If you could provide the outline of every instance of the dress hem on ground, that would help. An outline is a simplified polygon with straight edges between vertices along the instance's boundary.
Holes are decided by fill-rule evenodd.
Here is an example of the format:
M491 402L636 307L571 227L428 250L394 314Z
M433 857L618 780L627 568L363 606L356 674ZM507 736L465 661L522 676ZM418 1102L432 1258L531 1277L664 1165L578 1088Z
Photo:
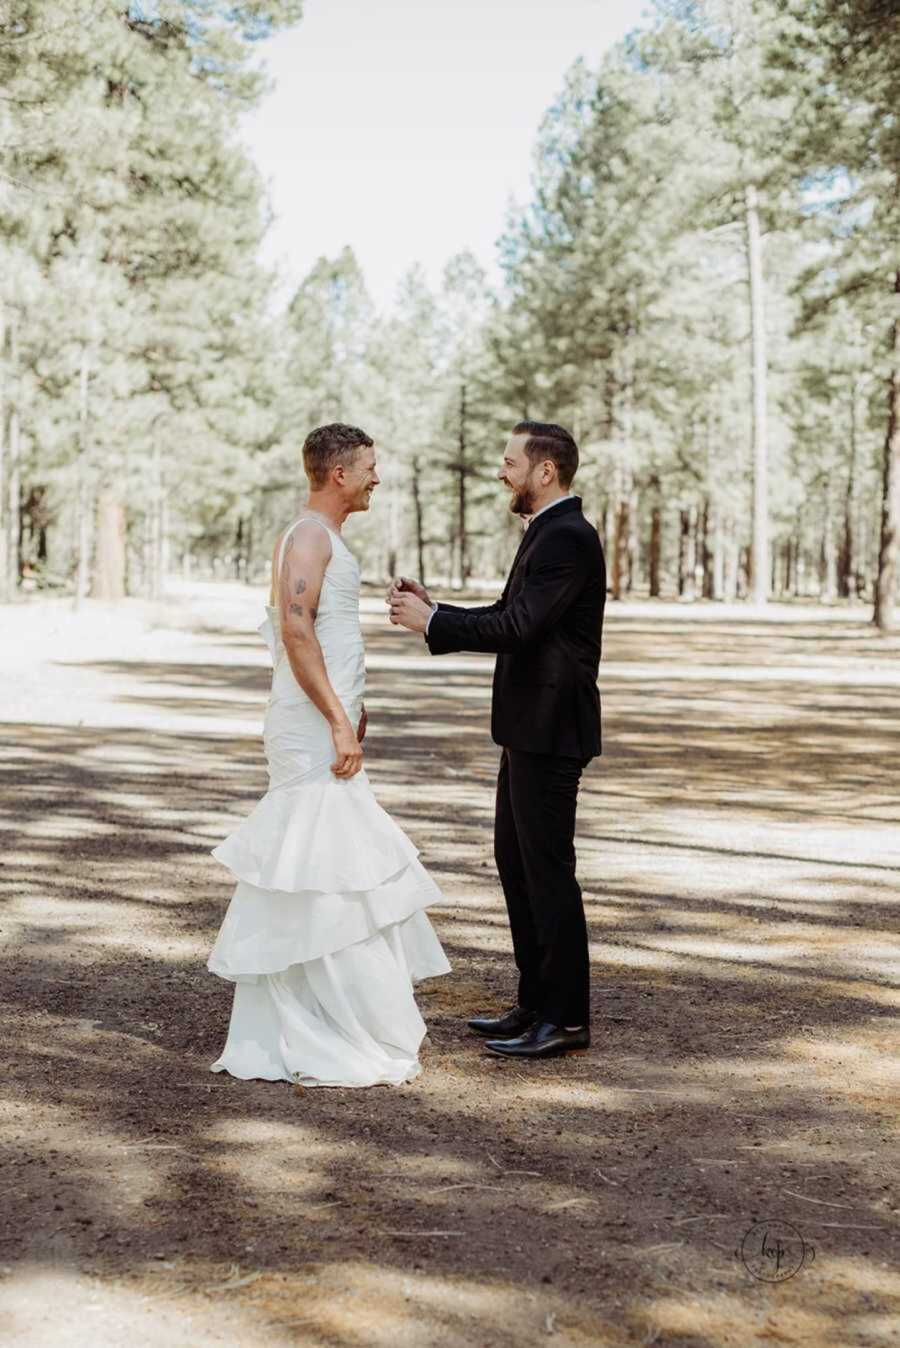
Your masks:
M226 1048L211 1069L242 1079L282 1080L308 1085L348 1087L407 1083L421 1072L417 1054L427 1029L412 994L416 982L450 972L450 966L424 911L420 908L402 921L393 923L362 940L330 954L293 965L280 972L236 983Z

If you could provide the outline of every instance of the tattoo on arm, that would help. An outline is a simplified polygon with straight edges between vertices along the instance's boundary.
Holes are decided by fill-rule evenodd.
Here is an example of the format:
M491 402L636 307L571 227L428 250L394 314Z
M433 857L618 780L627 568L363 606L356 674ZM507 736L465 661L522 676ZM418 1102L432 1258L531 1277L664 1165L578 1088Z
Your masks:
M304 611L303 606L292 602L289 606L290 613L301 617Z
M307 583L304 578L299 578L296 583L295 593L298 595L304 593L307 587Z

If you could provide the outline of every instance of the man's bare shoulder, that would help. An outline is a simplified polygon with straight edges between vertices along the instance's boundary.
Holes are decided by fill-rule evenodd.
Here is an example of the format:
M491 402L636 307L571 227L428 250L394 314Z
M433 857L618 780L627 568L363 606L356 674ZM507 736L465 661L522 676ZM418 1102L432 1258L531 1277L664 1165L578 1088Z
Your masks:
M276 556L283 542L285 563L297 556L310 560L321 560L330 558L332 551L332 542L330 533L326 527L311 519L307 521L301 519L280 534L276 543Z

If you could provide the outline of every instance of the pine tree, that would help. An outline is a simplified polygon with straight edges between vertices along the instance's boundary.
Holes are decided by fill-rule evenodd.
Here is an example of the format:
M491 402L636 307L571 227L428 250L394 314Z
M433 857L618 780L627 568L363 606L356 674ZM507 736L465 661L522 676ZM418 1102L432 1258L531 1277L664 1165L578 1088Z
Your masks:
M835 240L832 259L840 258L841 268L828 288L831 297L866 297L884 337L873 353L885 382L887 406L883 442L878 562L875 589L874 620L882 631L893 630L900 561L900 262L896 242L900 220L900 151L894 126L900 94L900 16L887 0L816 0L802 5L783 0L781 9L790 20L789 43L781 52L781 65L797 80L815 71L819 88L827 91L827 99L810 100L810 115L797 138L797 152L804 172L831 183ZM832 114L835 106L847 115L840 121Z
M159 585L168 509L195 467L226 455L230 437L242 464L272 436L265 411L256 409L252 354L261 342L245 345L251 325L262 324L267 281L253 261L264 222L259 177L235 142L237 114L264 91L264 80L255 63L254 41L300 16L296 0L272 0L236 7L214 2L200 8L186 0L123 9L112 0L99 0L74 23L60 24L53 5L14 0L0 34L0 53L10 97L4 108L7 150L0 160L4 248L26 256L37 281L25 314L15 295L3 294L4 310L18 309L16 370L6 349L7 424L17 421L25 469L50 482L60 515L73 514L78 594L86 588L94 500L104 501L100 519L107 542L119 533L131 505L143 539L129 527L129 553L149 590ZM115 595L123 589L124 550L106 545L96 555L107 563L94 576L95 593ZM23 422L29 361L37 388ZM6 536L17 528L14 509L5 519ZM229 507L243 489L232 477ZM65 488L76 510L66 511Z

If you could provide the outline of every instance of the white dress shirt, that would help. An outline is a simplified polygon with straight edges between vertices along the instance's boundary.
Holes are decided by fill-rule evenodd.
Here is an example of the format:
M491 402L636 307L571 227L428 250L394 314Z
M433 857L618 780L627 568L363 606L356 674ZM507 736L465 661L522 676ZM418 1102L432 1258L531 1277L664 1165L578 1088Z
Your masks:
M548 510L551 509L563 501L574 498L575 493L569 492L551 502L526 520L526 528L530 526L533 521Z
M540 515L551 509L563 501L574 498L574 493L569 492L557 498L536 512L525 521L525 526L526 530ZM428 620L424 633L425 638L427 636L434 613L438 611L439 604L432 601L432 613Z

